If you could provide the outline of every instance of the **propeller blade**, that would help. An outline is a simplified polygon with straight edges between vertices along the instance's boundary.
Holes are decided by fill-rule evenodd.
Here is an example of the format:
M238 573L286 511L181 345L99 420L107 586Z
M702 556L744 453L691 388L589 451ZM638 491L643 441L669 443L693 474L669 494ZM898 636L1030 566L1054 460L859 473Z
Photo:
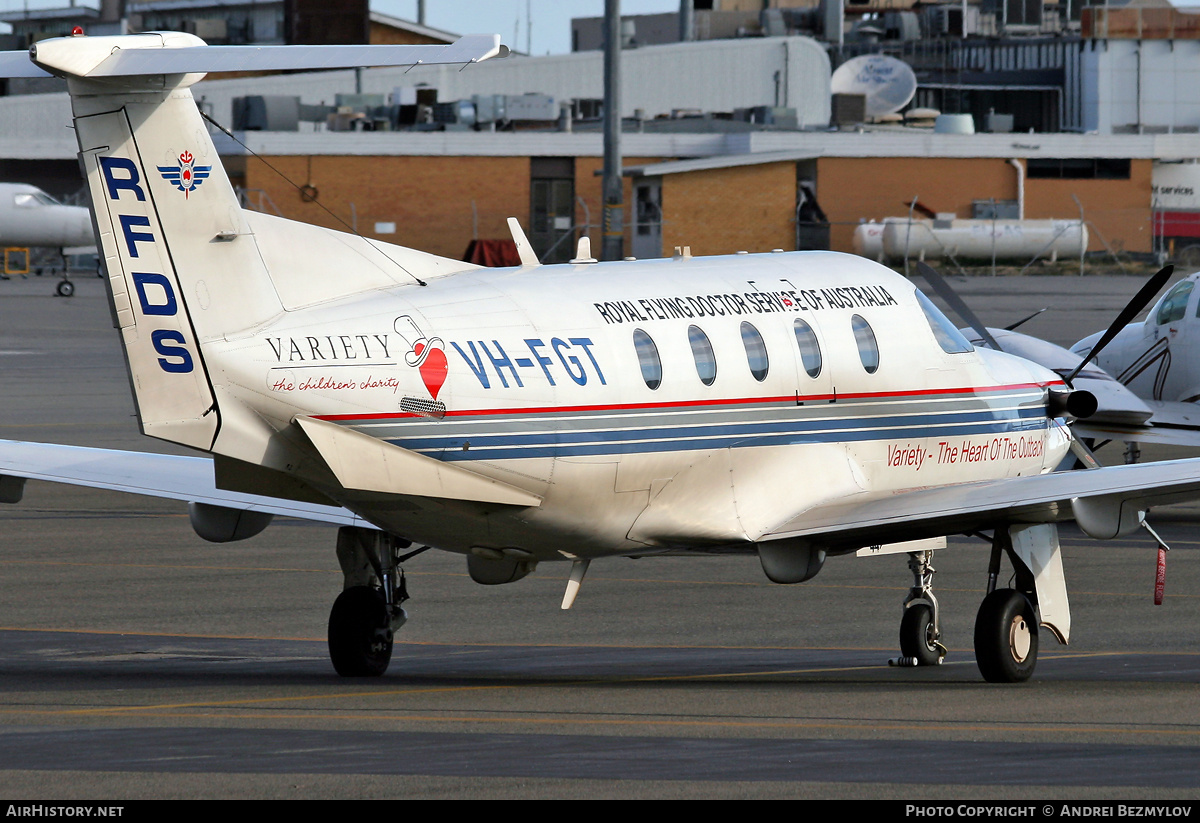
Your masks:
M1048 310L1048 306L1037 311L1022 319L1012 324L1005 327L1006 330L1013 331L1020 326L1044 312Z
M923 261L918 261L917 269L934 290L953 311L975 331L990 348L1002 351L1002 347L998 344L979 319L938 272L929 265Z
M1084 367L1096 357L1128 323L1150 303L1170 278L1173 272L1173 265L1168 264L1150 278L1119 314L1112 324L1089 353L1080 363L1070 375L1064 378L1068 386Z

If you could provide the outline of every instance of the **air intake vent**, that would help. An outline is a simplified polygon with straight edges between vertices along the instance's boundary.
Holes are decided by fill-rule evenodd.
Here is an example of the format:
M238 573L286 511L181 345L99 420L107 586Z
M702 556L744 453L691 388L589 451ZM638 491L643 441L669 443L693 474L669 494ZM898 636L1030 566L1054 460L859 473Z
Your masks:
M439 401L405 396L401 399L400 410L425 417L441 419L445 416L446 410L445 404Z

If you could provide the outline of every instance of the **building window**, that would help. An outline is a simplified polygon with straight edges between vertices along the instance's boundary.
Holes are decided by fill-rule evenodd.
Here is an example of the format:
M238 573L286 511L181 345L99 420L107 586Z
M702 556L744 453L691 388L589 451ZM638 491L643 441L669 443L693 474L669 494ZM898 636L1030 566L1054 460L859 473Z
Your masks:
M529 241L542 263L562 263L572 258L575 251L575 165L573 157L534 157L530 159L531 177L531 196Z
M694 325L688 327L688 336L698 375L702 383L706 386L711 386L715 381L717 369L714 351L710 341L706 334L698 327Z
M762 336L754 326L748 322L742 322L741 327L741 336L745 348L750 371L755 380L761 382L766 378L769 367L767 351Z
M1131 159L1097 158L1031 158L1026 161L1027 178L1035 179L1131 179Z
M661 360L655 344L648 334L637 328L632 335L643 378L648 388L655 390L660 386L662 378Z
M810 377L815 378L820 374L822 366L822 356L818 340L813 330L805 321L798 319L794 322L794 332L801 356L803 367Z
M856 314L851 318L852 326L862 365L868 374L872 374L876 372L879 366L879 349L877 341L871 327L864 318Z

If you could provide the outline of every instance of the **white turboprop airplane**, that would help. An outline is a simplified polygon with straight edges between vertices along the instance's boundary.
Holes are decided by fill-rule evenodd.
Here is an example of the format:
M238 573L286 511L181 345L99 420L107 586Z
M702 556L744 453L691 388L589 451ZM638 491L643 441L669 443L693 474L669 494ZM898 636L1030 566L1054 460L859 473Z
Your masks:
M87 208L63 205L37 187L20 183L0 183L0 246L43 246L57 248L76 248L94 252L96 243L90 212Z
M1126 325L1095 359L1096 364L1143 400L1150 414L1142 422L1088 421L1086 436L1194 447L1200 447L1200 368L1200 291L1200 273L1194 273L1178 282L1152 307L1144 321ZM1074 344L1070 350L1079 357L1087 356L1096 345L1102 333L1095 333Z
M1063 416L1085 413L1088 395L1066 389L1060 376L1021 357L975 348L903 277L861 257L821 252L594 263L585 249L568 265L540 266L517 228L522 267L489 269L240 209L189 88L206 70L479 61L501 51L497 37L468 37L448 47L211 48L187 34L42 40L28 54L0 55L3 72L46 71L67 79L117 326L123 341L141 427L146 434L211 454L190 458L27 443L0 443L0 499L16 503L28 477L188 500L195 530L212 541L252 537L280 513L339 523L337 551L346 582L328 621L334 668L343 675L379 675L387 668L407 593L400 567L412 542L462 554L475 581L494 584L516 581L547 560L573 563L563 607L570 607L589 562L604 557L720 552L757 557L770 580L794 584L816 575L827 558L885 544L910 553L915 582L901 620L901 647L908 663L937 664L943 655L928 543L950 534L991 532L992 557L975 631L976 660L988 681L1021 681L1035 669L1040 625L1064 643L1071 627L1055 523L1072 518L1093 538L1112 538L1137 529L1148 506L1200 496L1200 460L1054 473L1074 442ZM997 587L1004 555L1013 565L1013 588Z
M33 185L18 183L0 183L0 247L48 247L58 249L63 256L74 254L96 254L97 248L90 210L84 207L64 205ZM55 289L60 296L69 296L74 293L74 284L67 278L67 267L64 259L63 278Z

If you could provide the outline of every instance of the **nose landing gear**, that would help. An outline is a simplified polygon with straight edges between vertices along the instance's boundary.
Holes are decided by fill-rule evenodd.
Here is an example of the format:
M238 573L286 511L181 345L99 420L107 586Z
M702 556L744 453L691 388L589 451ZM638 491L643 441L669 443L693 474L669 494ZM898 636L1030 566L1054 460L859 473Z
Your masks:
M904 603L904 613L900 628L901 657L892 661L893 665L908 666L932 666L941 664L947 652L946 647L942 644L937 600L932 591L932 582L935 571L931 565L932 551L909 552L909 569L913 572L914 582Z

